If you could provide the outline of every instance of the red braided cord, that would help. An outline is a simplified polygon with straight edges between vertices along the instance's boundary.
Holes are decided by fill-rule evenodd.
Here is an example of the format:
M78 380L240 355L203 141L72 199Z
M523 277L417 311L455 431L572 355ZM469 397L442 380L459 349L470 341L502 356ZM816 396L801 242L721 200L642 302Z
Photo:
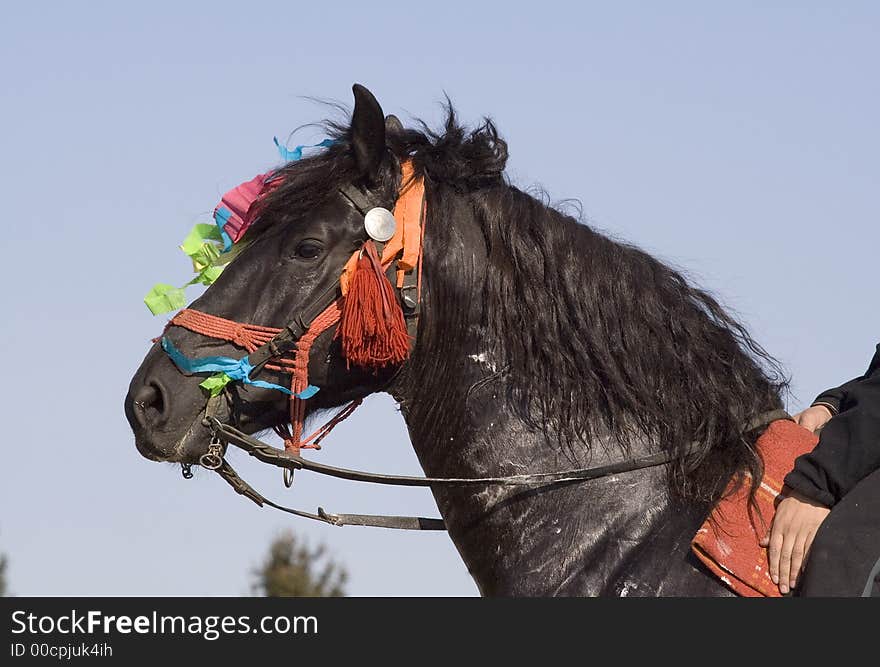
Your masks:
M291 381L291 390L294 395L303 391L308 387L308 366L310 347L319 335L338 322L341 316L344 297L335 301L312 321L307 332L297 342L294 369ZM289 449L294 451L303 446L302 433L305 414L305 401L292 395L290 402L290 416L293 429L290 439L285 441L285 446ZM307 438L306 443L315 435Z
M210 337L228 341L246 349L250 352L269 340L282 330L280 329L240 323L191 309L184 309L173 318L170 323Z
M282 329L240 323L191 309L183 309L170 321L168 326L176 325L210 337L228 341L251 352L267 342ZM278 359L276 363L267 363L265 367L269 370L285 373L290 373L295 361L284 357Z
M241 323L191 309L183 309L169 322L168 326L178 326L209 337L227 341L245 349L250 353L273 338L281 329ZM340 320L344 298L340 298L323 311L311 324L307 332L297 341L295 359L279 358L276 364L266 364L267 369L291 374L291 393L296 394L308 388L308 360L311 346L318 336ZM293 395L290 400L290 418L293 429L292 433L286 425L275 428L276 433L284 439L286 449L297 454L301 448L320 448L319 442L339 423L351 415L360 404L361 400L351 402L332 418L304 440L302 434L305 415L305 401Z

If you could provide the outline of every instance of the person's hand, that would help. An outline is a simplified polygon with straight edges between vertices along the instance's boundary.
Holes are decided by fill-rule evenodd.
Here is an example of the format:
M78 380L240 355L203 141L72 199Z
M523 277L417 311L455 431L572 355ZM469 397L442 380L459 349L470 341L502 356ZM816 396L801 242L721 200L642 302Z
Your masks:
M761 546L769 548L768 555L771 580L778 585L781 593L786 594L797 585L798 578L807 561L813 540L819 527L829 513L830 509L792 490L788 492L778 506L769 533L760 542Z
M795 422L814 433L821 429L833 416L832 412L826 407L822 405L815 405L793 416Z

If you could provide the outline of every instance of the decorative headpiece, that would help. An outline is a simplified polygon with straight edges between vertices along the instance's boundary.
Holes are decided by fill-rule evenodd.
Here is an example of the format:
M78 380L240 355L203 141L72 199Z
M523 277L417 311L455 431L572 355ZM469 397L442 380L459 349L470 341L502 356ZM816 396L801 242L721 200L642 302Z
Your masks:
M180 247L192 260L195 277L180 288L166 283L157 283L144 298L144 302L154 315L181 309L186 305L185 288L194 284L210 285L218 278L224 267L237 255L236 246L255 219L253 204L272 189L277 181L272 178L278 170L270 170L230 190L224 194L213 212L214 224L199 223L194 226ZM274 137L274 141L283 162L301 160L304 148L327 147L336 142L330 138L314 145L301 145L290 151Z

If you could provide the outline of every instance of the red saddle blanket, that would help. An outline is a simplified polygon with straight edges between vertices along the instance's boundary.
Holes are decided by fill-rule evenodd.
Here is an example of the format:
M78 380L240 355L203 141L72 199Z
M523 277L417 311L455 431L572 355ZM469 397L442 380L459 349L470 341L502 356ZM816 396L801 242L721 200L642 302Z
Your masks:
M738 490L720 500L692 540L692 549L698 558L731 589L739 595L751 597L781 597L778 587L770 579L767 550L759 545L759 540L765 535L771 524L779 495L782 491L784 477L793 468L796 457L812 450L819 440L816 435L792 421L783 419L771 423L755 443L764 463L764 474L756 495L757 507L750 516L748 509L749 484L747 479Z

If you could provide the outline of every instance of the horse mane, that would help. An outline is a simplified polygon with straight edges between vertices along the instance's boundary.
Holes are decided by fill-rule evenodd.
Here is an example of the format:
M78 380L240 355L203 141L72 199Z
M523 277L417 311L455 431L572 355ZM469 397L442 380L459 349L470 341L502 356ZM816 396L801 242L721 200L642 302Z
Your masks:
M470 289L482 303L492 356L504 367L508 401L525 421L567 447L614 443L628 451L635 442L653 441L676 456L670 468L670 488L681 498L716 501L732 478L741 480L750 473L752 497L764 470L754 447L754 434L744 433L745 424L759 413L782 407L781 393L788 387L780 366L708 292L690 284L683 274L634 246L616 241L509 184L504 174L509 149L490 118L471 130L460 125L447 99L445 126L436 133L420 121L418 129L390 128L386 141L397 159L411 159L417 172L427 179L432 219L452 219L465 197L485 239L488 262L483 285L452 285L454 278L431 286L435 305L458 302L443 291ZM283 183L261 203L263 219L289 221L331 197L340 184L355 178L355 166L346 145L352 130L341 123L325 124L337 144L317 156L289 164L277 172ZM396 170L387 170L375 189L392 202L398 187ZM452 326L442 345L449 351L463 341Z

